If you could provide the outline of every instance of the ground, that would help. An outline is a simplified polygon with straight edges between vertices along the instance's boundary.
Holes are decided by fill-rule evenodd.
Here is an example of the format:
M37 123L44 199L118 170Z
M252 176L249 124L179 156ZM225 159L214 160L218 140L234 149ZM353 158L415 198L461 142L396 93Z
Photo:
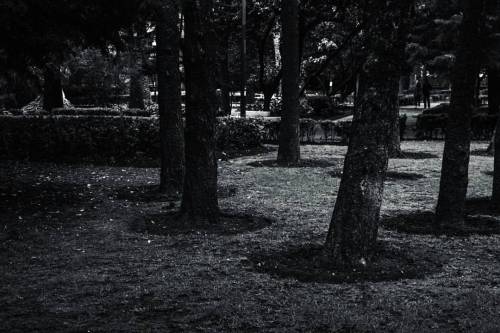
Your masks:
M399 249L420 249L442 260L442 267L420 278L381 282L333 283L302 282L294 278L283 278L261 272L251 259L256 256L270 254L297 247L321 244L325 238L340 179L331 175L341 166L286 168L249 166L248 163L275 158L275 151L260 155L219 162L220 204L224 211L270 218L273 222L256 229L236 233L210 233L206 231L157 235L134 229L137 220L155 224L162 224L160 213L172 211L179 203L160 201L148 195L158 179L158 169L102 167L4 161L0 163L0 266L0 331L11 332L41 331L46 332L72 331L95 332L127 331L280 332L497 332L500 326L500 236L438 237L427 235L413 235L381 229L379 239ZM382 216L432 210L435 204L439 185L440 158L391 160L389 169L395 173L419 174L424 177L394 177L387 180ZM471 156L469 197L485 197L491 190L492 157ZM340 164L347 147L340 146L302 146L303 158L335 161ZM403 142L403 150L442 155L443 142ZM488 143L474 143L473 150L485 149Z

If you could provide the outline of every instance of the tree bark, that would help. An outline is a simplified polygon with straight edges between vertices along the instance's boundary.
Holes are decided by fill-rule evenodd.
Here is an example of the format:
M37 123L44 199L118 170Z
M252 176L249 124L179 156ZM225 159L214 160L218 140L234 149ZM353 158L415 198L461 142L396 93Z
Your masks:
M179 23L179 8L175 0L164 1L159 8L156 29L157 74L158 78L158 98L160 125L161 160L160 181L160 192L169 195L176 195L182 192L184 176L184 127L181 108L181 80L179 66L180 38Z
M494 148L500 145L500 69L492 66L488 70L488 95L489 113L498 115L497 122L492 141L489 148L490 152L494 155L494 174L493 178L492 203L494 207L500 207L500 150Z
M500 70L494 66L490 66L488 70L488 110L489 114L494 115L498 115L500 118ZM494 155L495 151L495 137L499 127L498 122L497 123L496 128L489 145L487 150L489 154Z
M471 128L471 121L474 102L474 94L482 55L481 46L481 19L484 8L484 1L465 0L464 15L452 82L452 90L450 104L449 118L447 128L441 174L440 188L436 212L436 225L440 228L451 228L458 227L464 223L464 211L468 182L468 170L470 154Z
M132 109L145 109L145 88L144 90L145 79L143 70L143 60L141 44L141 39L144 38L142 31L139 31L136 36L132 35L132 46L129 52L129 58L130 62L129 67L130 73L129 96L129 101L128 106Z
M63 107L63 95L62 90L61 75L59 66L50 63L45 66L43 76L44 74L43 99L43 106L44 110L50 111L55 108Z
M371 260L376 249L379 218L383 195L384 184L389 156L389 145L392 139L394 118L398 103L398 94L399 78L404 57L405 39L400 37L406 34L409 14L413 0L395 0L380 2L372 0L370 6L374 12L381 13L370 26L365 37L370 54L359 76L359 85L348 150L345 160L343 174L324 250L327 260L339 267L347 267L364 265Z
M143 75L141 62L136 57L132 57L130 72L129 102L128 105L130 109L145 109L144 96L144 75Z
M185 18L184 59L186 83L186 110L185 151L186 165L184 187L181 208L181 212L186 215L191 223L198 224L213 224L218 222L219 210L217 195L217 169L215 133L217 100L213 65L215 61L214 39L211 15L213 4L212 0L197 1L193 0L185 0L182 5Z
M298 163L300 159L300 139L299 98L299 72L300 68L299 59L299 23L298 0L290 0L282 8L281 19L282 17L282 43L284 51L282 57L282 70L283 74L282 87L282 92L283 108L281 118L278 154L278 163L283 164L291 164Z

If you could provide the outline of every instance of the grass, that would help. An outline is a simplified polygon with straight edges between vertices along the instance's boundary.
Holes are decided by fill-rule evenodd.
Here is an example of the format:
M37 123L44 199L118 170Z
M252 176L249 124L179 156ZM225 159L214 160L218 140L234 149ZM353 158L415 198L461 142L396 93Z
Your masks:
M335 166L298 168L252 167L248 163L273 159L276 153L272 152L220 162L219 177L221 193L229 193L220 199L220 208L246 216L264 217L273 222L229 233L204 232L161 234L148 229L134 230L133 221L152 216L158 224L167 223L167 214L179 204L150 197L148 190L157 185L158 169L95 166L0 161L0 305L0 331L12 332L19 331L61 332L72 331L261 332L496 332L500 326L500 241L498 236L440 237L400 233L382 228L379 234L380 241L409 255L423 251L438 256L441 266L422 275L389 281L344 283L337 284L306 281L292 276L280 276L259 270L254 264L254 257L285 253L292 249L303 249L313 244L321 245L325 238L340 180L329 176L345 153L346 148L339 146L303 146L301 155L306 159L334 161ZM420 211L433 211L439 186L440 158L424 160L396 159L390 161L389 169L426 176L420 179L393 179L386 183L382 216L388 217ZM475 156L471 157L469 197L487 197L491 190L491 177L483 173L492 169L492 157ZM428 153L441 156L442 142L403 142L403 151ZM127 188L144 190L144 196L131 194ZM486 149L486 143L474 144L473 149Z

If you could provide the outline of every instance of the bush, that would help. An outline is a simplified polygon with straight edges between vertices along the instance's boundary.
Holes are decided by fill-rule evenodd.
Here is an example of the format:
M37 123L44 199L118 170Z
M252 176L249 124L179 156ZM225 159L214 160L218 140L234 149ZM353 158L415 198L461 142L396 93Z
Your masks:
M416 132L417 139L443 139L445 136L448 117L448 113L431 113L429 114L422 114L417 117ZM492 137L495 127L497 119L497 115L492 115L482 112L484 113L473 113L471 127L472 127L471 134L473 139L478 140L488 140Z
M113 108L94 107L92 108L56 108L49 112L43 111L39 114L46 115L62 115L85 116L133 116L148 117L152 115L152 111L150 110L131 109Z
M244 149L253 148L261 145L264 139L264 131L265 127L262 120L249 118L219 118L216 134L217 138L217 146L220 150L237 149Z
M133 117L121 116L117 117L105 116L61 116L0 116L0 157L10 159L23 159L53 161L85 162L113 164L139 164L157 160L159 156L159 122L157 117ZM222 150L233 149L246 149L261 146L263 139L263 125L262 121L250 119L236 119L220 118L217 125L217 140L218 148Z

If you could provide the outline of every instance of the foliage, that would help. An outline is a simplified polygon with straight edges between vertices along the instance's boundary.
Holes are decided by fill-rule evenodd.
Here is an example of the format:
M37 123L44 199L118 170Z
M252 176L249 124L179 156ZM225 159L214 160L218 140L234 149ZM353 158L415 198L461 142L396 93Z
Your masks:
M222 150L231 149L247 149L260 145L263 140L263 135L264 125L262 120L247 118L219 118L216 135L217 137L217 147Z
M122 111L102 108L76 109L71 110L59 109L53 111L60 115L46 116L0 116L0 157L11 159L28 159L35 160L93 162L114 164L134 162L144 160L157 160L159 156L160 139L159 132L159 122L157 117L136 117L145 111L135 110ZM246 149L260 146L263 140L263 121L252 119L236 119L220 118L217 125L217 138L218 148L222 150L231 149ZM61 115L76 112L71 115Z
M427 114L422 114L417 117L416 132L417 139L443 139L446 133L446 128L448 120L448 113L429 113ZM471 134L473 139L478 140L488 140L492 137L497 119L497 115L492 115L482 112L476 113L472 116L472 129Z

